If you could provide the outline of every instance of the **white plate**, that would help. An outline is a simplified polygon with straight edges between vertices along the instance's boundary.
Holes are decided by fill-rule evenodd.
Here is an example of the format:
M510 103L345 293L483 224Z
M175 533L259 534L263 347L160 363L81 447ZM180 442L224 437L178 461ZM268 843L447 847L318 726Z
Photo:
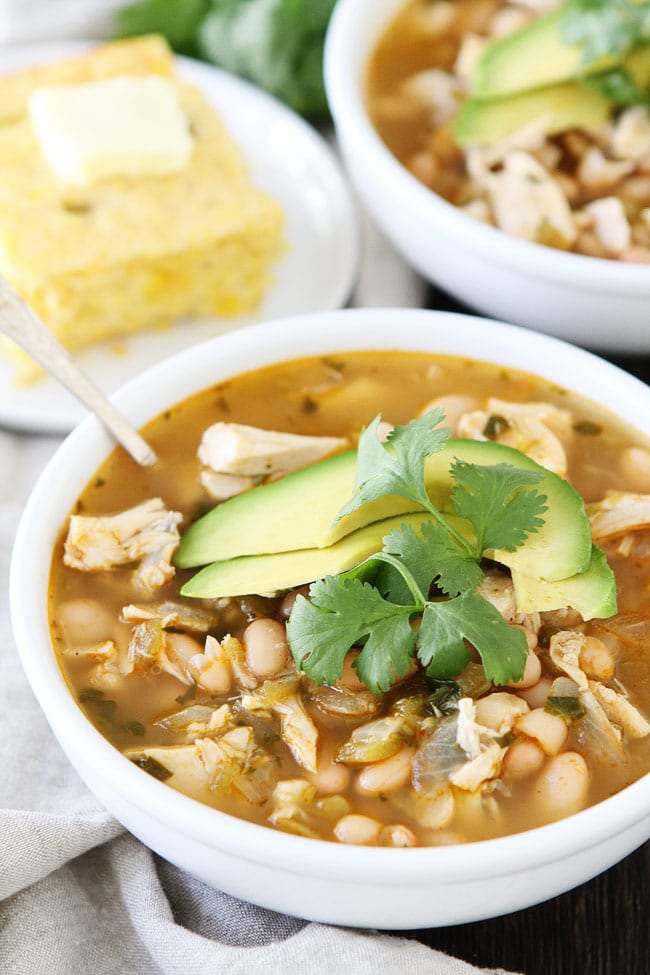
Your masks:
M183 348L223 331L272 318L339 307L348 300L359 266L359 235L356 207L334 152L312 126L255 86L210 66L190 59L178 58L179 75L201 88L218 110L249 161L253 181L276 198L286 213L289 253L277 268L276 281L259 310L253 315L229 319L211 319L181 324L164 331L147 332L120 342L120 352L105 346L77 355L81 367L108 395L145 367ZM50 377L24 388L14 385L12 364L0 359L0 423L14 428L51 433L67 433L87 412L76 399ZM84 48L79 43L20 46L2 52L2 71L59 58Z

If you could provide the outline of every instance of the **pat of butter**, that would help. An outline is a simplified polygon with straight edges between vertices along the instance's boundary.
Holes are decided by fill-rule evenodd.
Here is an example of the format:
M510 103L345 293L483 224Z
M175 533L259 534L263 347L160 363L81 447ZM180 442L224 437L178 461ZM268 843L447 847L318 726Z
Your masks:
M152 75L141 77L122 75L78 84L53 85L36 89L29 98L28 110L32 125L43 156L58 178L67 183L86 186L104 177L123 176L129 177L163 175L181 171L192 153L192 141L175 85L165 77Z

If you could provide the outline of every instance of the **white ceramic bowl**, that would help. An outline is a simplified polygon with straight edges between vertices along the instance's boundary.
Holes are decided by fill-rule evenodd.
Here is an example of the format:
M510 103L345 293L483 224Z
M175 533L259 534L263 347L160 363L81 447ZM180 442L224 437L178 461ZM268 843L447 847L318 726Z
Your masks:
M518 835L463 846L416 849L350 847L281 833L224 815L178 793L139 770L100 735L82 713L63 680L50 643L47 615L48 577L54 542L75 500L114 445L94 417L86 419L63 443L38 481L21 520L13 554L10 585L13 624L23 664L34 691L64 751L86 784L126 828L164 857L217 888L272 909L323 922L390 929L428 927L462 923L514 911L560 893L602 872L650 836L650 774L607 801L562 821ZM192 393L250 369L291 358L356 349L413 349L468 356L534 372L600 401L650 434L650 389L627 374L585 352L529 330L449 313L383 309L332 312L286 319L237 331L188 349L133 380L113 398L117 405L138 427Z
M531 327L578 343L591 349L650 352L650 265L635 265L567 253L514 238L465 214L424 186L394 157L377 134L368 117L364 101L366 66L378 39L406 0L338 0L329 26L325 51L326 89L343 157L352 181L372 217L407 260L427 278L463 302L485 314Z

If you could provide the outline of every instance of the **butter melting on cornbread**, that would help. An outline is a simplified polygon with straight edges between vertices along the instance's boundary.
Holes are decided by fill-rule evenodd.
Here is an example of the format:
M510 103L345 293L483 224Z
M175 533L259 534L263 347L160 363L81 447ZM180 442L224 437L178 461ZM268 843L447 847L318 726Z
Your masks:
M273 265L284 252L283 214L278 203L252 185L243 156L211 105L198 90L175 78L172 54L162 38L150 37L106 44L74 58L0 78L0 271L38 313L63 344L73 350L145 329L164 326L183 318L239 315L255 308L272 282ZM92 91L93 84L114 78L114 85L97 85L101 92L139 79L165 79L164 86L173 85L188 142L180 145L178 132L148 154L126 135L109 139L84 124L94 100L72 121L66 95ZM68 167L43 133L43 120L60 135L67 125L83 134L75 146L76 162ZM11 344L11 353L19 359L23 379L32 376L36 369L21 351ZM132 147L131 164L123 155ZM164 115L162 101L153 102Z

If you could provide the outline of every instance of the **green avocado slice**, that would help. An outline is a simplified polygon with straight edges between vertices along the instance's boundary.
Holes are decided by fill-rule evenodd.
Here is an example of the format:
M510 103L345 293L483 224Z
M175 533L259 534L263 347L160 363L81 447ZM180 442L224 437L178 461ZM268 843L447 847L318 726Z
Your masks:
M605 554L594 544L590 564L585 572L567 579L551 582L531 578L513 569L512 574L518 611L524 613L541 612L570 607L579 612L585 621L595 618L604 619L617 613L617 597L615 576L607 562Z
M418 504L401 497L386 497L367 505L333 524L337 514L353 494L356 474L356 451L346 451L289 474L280 480L257 487L222 503L194 523L183 536L175 561L177 566L187 568L238 557L328 546L361 527L379 520L418 509Z
M520 469L536 471L541 474L541 480L535 487L538 493L546 496L547 511L543 514L544 524L536 533L528 536L525 544L512 553L501 549L485 552L488 557L534 578L556 581L585 571L590 564L592 543L590 525L581 496L567 481L543 467L518 450L490 441L477 441L466 439L450 439L443 450L429 457L426 463L425 474L428 491L432 501L443 511L449 511L452 482L449 465L455 460L484 466L507 464Z
M477 61L472 78L471 88L473 96L482 99L502 98L519 92L553 85L610 68L620 63L620 57L610 55L585 62L582 46L565 42L562 36L562 20L566 11L561 8L533 21L526 27L491 42Z
M276 482L260 486L224 502L193 524L183 536L175 561L177 566L187 568L244 556L328 547L358 528L389 517L423 509L408 499L390 495L363 506L336 522L336 515L353 494L356 472L356 451L348 451L299 470ZM536 490L546 496L548 508L542 529L528 537L526 544L514 552L496 551L487 554L510 568L514 566L526 575L551 580L567 578L585 570L591 559L591 532L583 501L570 484L515 449L488 441L450 439L442 450L428 458L425 467L425 480L433 503L442 511L450 512L453 481L449 468L455 459L485 466L501 464L540 472L541 478Z
M593 127L605 123L611 114L612 106L608 99L595 91L575 83L568 82L543 88L514 94L509 97L489 100L470 98L462 104L454 122L454 132L457 143L461 146L472 145L489 145L505 138L535 119L544 119L544 133L551 135L576 127Z
M290 589L326 576L339 574L355 567L382 548L383 539L393 530L409 524L416 528L424 521L433 520L423 512L396 516L376 522L359 529L325 548L314 548L260 555L250 555L212 563L202 569L181 588L181 596L209 598L255 594L269 594Z

